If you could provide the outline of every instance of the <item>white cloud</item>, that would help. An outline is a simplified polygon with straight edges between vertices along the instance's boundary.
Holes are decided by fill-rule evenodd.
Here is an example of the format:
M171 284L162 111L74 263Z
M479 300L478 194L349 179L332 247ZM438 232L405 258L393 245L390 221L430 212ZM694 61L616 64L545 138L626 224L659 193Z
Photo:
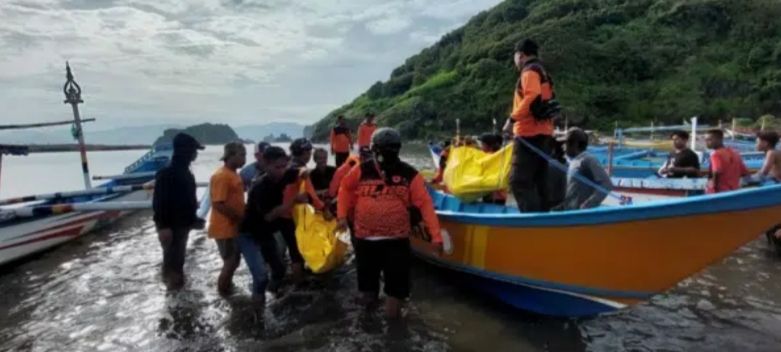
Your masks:
M493 6L500 0L413 0L407 1L279 0L118 0L107 2L88 0L0 0L0 105L8 107L14 119L35 120L60 119L66 112L58 95L64 78L64 60L70 60L78 81L83 86L88 114L97 113L108 123L125 124L152 119L168 122L205 121L219 115L220 122L249 122L260 113L312 122L333 108L349 101L375 81L385 78L395 66L480 10Z
M392 17L381 18L367 24L369 31L375 34L379 34L381 35L398 33L411 26L412 23L410 19L396 16Z

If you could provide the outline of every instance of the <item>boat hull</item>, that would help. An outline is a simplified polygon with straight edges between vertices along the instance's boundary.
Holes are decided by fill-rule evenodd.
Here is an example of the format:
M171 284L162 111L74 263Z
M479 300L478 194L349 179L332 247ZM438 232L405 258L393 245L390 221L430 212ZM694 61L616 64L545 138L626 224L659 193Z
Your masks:
M477 214L445 196L435 196L441 226L449 233L454 249L452 253L439 255L431 252L421 239L413 239L413 251L424 259L438 265L467 275L481 290L515 307L542 314L558 316L584 316L613 311L648 299L728 255L741 246L757 237L781 220L781 188L775 186L770 190L757 189L737 192L733 195L705 196L626 207L544 214Z
M126 211L111 210L107 211L77 212L59 215L52 215L21 222L0 228L0 265L15 261L26 256L47 250L79 237L85 234L108 225L132 212ZM112 197L110 201L141 201L151 199L151 192L142 190L127 193Z

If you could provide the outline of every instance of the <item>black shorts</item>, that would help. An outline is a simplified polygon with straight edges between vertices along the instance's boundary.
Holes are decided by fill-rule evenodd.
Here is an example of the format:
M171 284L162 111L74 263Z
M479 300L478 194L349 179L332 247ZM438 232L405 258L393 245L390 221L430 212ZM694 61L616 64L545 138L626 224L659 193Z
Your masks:
M379 293L379 281L381 272L384 279L384 291L387 296L405 300L410 295L410 268L411 252L409 239L371 240L360 239L356 238L353 242L355 251L359 291L370 293Z

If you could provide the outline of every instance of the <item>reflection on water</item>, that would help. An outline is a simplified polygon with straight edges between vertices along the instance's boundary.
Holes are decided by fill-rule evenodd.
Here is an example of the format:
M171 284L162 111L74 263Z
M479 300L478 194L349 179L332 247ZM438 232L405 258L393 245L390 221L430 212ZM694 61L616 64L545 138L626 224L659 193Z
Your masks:
M459 285L457 276L418 262L413 268L413 296L403 323L388 323L380 310L367 311L357 304L355 269L351 262L333 273L320 277L310 277L298 287L287 287L281 296L270 298L262 320L250 308L248 271L242 263L235 280L239 292L226 300L216 294L216 280L221 264L214 244L201 232L191 233L186 262L187 284L180 292L167 292L159 279L160 251L149 212L140 212L109 228L79 239L54 250L0 270L0 350L23 351L285 351L487 351L572 351L587 350L678 351L715 350L778 351L781 335L781 263L762 240L755 241L723 261L647 303L619 312L589 319L557 319L527 314L489 300ZM194 167L198 180L204 180L215 167L219 148L208 148ZM429 162L423 149L412 150L417 166Z

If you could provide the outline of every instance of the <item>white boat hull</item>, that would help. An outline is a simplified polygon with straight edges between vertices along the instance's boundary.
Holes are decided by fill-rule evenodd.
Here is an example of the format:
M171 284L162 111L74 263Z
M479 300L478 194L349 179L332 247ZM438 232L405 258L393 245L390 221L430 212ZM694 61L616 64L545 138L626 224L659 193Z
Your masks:
M132 212L128 211L111 210L103 211L77 212L59 215L53 215L31 221L26 221L0 228L0 265L13 261L32 254L46 250L72 240L101 227L107 225ZM148 191L142 190L124 194L110 200L113 201L141 201L151 199L152 193Z

